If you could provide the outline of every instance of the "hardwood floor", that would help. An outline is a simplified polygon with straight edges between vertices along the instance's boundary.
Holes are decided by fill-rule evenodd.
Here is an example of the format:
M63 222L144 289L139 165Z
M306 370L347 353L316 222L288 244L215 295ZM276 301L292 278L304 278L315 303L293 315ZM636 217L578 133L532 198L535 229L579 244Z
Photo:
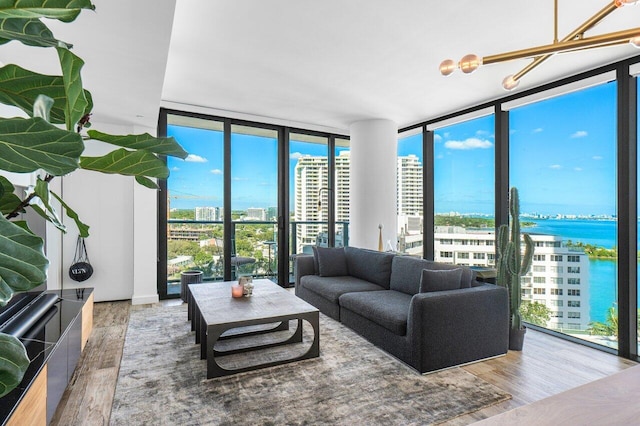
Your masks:
M524 350L520 352L510 352L506 356L465 366L465 370L502 389L514 397L509 401L451 420L448 425L466 425L533 402L618 372L637 364L609 354L580 345L564 341L529 329L525 338ZM94 328L75 372L52 421L51 425L108 425L130 310L133 309L128 301L96 303L94 309ZM182 302L174 300L162 303L168 305Z

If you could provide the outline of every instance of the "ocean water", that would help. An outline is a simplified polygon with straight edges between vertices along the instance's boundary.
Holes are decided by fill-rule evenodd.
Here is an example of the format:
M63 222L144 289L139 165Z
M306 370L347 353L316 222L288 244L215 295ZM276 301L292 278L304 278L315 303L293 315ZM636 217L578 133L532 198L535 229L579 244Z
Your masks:
M565 240L595 245L607 248L614 248L616 244L616 235L617 222L610 220L579 220L552 219L538 220L524 219L523 221L535 222L537 226L525 230L529 232L561 236ZM617 260L602 260L590 259L590 320L604 322L607 311L617 299Z

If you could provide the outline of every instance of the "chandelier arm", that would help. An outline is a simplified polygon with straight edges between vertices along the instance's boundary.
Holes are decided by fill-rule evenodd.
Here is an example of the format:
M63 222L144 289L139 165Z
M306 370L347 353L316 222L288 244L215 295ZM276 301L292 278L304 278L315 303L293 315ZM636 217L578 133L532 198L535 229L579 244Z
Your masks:
M614 0L598 12L561 40L562 43L572 40L592 28L619 7ZM548 59L553 54L547 54L545 55L537 56L532 62L512 77L516 82L525 75ZM557 38L557 0L555 0L554 8L555 26L554 43L558 43ZM484 59L482 63L486 63Z
M640 35L640 27L581 39L560 42L555 44L550 44L494 55L486 56L482 58L482 64L489 64L531 57L547 57L553 54L592 47L597 47L607 44L621 42L619 43L627 42L632 38Z

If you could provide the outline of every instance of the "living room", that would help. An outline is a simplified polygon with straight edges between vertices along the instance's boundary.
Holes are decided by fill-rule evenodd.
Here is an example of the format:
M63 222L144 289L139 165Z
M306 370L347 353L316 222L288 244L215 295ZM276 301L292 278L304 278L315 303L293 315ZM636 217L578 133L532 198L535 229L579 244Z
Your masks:
M445 78L438 70L443 60L468 54L490 55L549 44L554 40L554 2L518 2L519 19L503 4L477 5L472 2L439 5L357 2L348 4L283 2L199 3L95 2L96 12L84 10L73 23L49 22L56 37L74 45L73 51L85 60L82 81L93 97L92 127L112 133L171 135L172 117L191 117L218 135L222 149L210 154L223 161L228 154L227 167L176 159L167 183L169 190L184 169L201 165L222 182L214 193L152 191L128 177L99 175L81 170L50 183L91 229L86 242L96 274L82 285L66 277L74 256L77 231L62 234L47 224L46 250L50 265L46 283L49 290L94 287L96 306L95 331L117 326L122 347L130 306L176 303L167 272L167 210L194 195L228 200L227 218L211 221L222 230L220 279L232 280L232 255L246 255L231 226L240 227L232 213L256 206L234 204L244 177L234 172L244 167L233 153L267 162L276 179L266 192L280 212L293 212L295 191L291 160L297 152L293 145L321 148L330 172L337 172L339 151L350 150L348 240L341 244L377 249L381 239L385 250L406 251L412 236L408 219L399 217L397 178L399 157L417 156L423 173L418 228L423 230L415 247L423 258L441 261L449 254L447 236L435 231L437 226L456 226L452 220L493 219L494 226L508 222L508 187L518 186L527 220L542 230L553 219L611 226L597 246L617 249L614 261L579 251L591 275L606 283L606 302L594 308L588 301L601 290L588 285L574 310L552 305L550 294L535 294L535 274L527 297L547 303L551 316L538 333L532 325L522 353L466 367L477 376L503 380L495 369L509 370L511 399L482 411L484 418L607 375L637 362L637 175L637 50L626 44L554 55L524 76L515 90L504 92L502 78L525 67L532 59L487 63L468 76L458 70ZM258 239L263 245L247 254L256 260L252 273L289 285L293 267L290 257L304 248L288 241L297 219L281 213L265 220L272 233ZM60 74L58 59L12 42L2 47L0 60L51 75ZM331 177L333 193L314 191L309 204L321 203L318 217L330 245L335 245L340 225L338 177ZM563 38L610 2L558 1L558 38ZM608 15L593 31L593 35L629 29L638 21L640 8L626 5ZM592 339L588 332L591 322L605 323L613 301L621 324L616 333ZM592 371L580 377L579 368L567 374L565 366L543 367L543 359L555 356L557 350L568 352L565 363L581 358ZM258 150L235 148L235 141L246 135L264 138L265 129L275 133L267 139L276 153L271 157ZM513 390L531 376L561 378L550 394L545 381L530 380L525 390ZM102 155L108 152L103 144L87 142L85 155ZM574 193L598 203L599 208L579 210ZM553 118L567 127L551 133ZM578 163L571 153L583 153L588 163ZM30 177L17 176L22 187L32 184ZM564 241L591 243L568 234ZM533 267L558 268L547 260ZM453 232L451 246L465 239ZM565 182L564 193L551 185ZM539 367L525 370L522 364L533 363ZM190 154L205 158L205 154L187 149Z

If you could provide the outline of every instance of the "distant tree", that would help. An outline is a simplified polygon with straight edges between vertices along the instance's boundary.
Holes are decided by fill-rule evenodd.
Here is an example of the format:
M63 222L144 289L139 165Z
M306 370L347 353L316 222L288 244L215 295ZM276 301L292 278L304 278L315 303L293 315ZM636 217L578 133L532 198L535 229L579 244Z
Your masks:
M545 327L551 316L551 312L549 308L545 305L541 303L537 302L528 302L530 303L523 302L520 308L520 311L522 316L522 320L529 323Z
M198 266L204 266L210 263L213 259L212 255L208 254L206 251L202 250L199 250L194 257L194 263Z
M193 209L176 209L170 211L170 219L183 220L195 220L195 210Z
M590 334L594 335L607 336L611 336L617 338L618 334L618 314L615 302L607 311L604 323L596 321L590 322L588 330Z
M187 241L181 241L171 240L167 242L168 256L169 259L175 258L179 256L195 256L200 250L199 246L197 242Z

